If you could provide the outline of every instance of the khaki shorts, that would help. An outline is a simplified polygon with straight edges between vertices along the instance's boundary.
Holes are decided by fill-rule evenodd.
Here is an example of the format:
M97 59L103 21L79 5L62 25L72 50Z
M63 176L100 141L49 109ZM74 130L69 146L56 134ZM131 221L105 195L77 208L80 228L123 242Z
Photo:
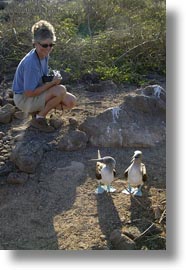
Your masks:
M40 111L45 107L45 100L46 92L44 92L38 96L34 97L27 97L23 94L14 94L14 102L16 106L17 107L21 110L26 113L30 113Z

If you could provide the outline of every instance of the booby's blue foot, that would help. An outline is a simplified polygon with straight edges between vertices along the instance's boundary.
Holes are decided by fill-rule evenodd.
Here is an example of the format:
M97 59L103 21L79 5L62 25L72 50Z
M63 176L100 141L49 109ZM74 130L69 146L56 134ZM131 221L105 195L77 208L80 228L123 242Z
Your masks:
M129 184L128 187L121 192L128 195L133 193L135 191L133 189Z
M142 194L141 188L139 188L135 190L133 194L136 196L140 196L141 198Z
M105 190L102 186L98 186L96 190L95 191L96 194L102 194Z
M116 191L117 190L113 187L109 185L108 185L106 186L105 187L105 191L109 193L112 193Z

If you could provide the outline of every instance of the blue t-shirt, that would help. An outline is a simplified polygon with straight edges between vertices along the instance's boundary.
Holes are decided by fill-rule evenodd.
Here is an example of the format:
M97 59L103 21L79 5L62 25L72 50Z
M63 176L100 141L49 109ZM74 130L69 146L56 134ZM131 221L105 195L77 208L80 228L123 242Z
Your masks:
M48 57L45 58L41 60L38 57L35 49L32 49L20 62L16 70L15 76L14 77L13 84L12 88L15 93L20 94L24 92L26 90L30 90L34 91L35 89L43 84L42 80L42 76L48 74Z

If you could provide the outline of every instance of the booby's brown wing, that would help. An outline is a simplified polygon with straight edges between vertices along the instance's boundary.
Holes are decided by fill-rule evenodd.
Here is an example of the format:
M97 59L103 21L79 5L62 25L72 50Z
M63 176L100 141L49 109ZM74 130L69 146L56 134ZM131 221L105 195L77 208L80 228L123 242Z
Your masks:
M101 178L101 169L103 168L104 164L100 162L97 162L96 165L96 177L99 181Z
M124 172L124 177L127 181L128 180L128 176L129 172L130 171L132 166L133 166L133 161L129 166Z
M128 170L125 170L124 174L124 178L127 179L128 179Z
M130 166L124 171L124 178L127 179L128 179L128 173Z
M142 178L143 182L146 182L147 180L147 175L146 168L145 164L141 163L142 174Z
M114 177L116 177L116 170L114 168L113 171Z

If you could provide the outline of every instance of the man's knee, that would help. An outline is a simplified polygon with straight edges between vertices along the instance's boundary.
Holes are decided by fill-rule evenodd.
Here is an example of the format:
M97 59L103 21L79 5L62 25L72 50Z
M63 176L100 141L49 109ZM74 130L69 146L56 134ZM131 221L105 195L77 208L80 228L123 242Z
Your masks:
M57 89L59 96L61 96L63 99L65 95L66 95L67 91L65 86L63 85L58 85L57 87L59 88Z
M66 106L69 108L67 109L71 109L75 107L76 105L76 103L74 101L70 101Z
M68 92L67 93L63 101L63 104L69 109L71 109L76 106L77 101L76 97L72 94Z
M70 101L70 107L72 108L76 106L77 102L77 100L75 96L73 96Z

